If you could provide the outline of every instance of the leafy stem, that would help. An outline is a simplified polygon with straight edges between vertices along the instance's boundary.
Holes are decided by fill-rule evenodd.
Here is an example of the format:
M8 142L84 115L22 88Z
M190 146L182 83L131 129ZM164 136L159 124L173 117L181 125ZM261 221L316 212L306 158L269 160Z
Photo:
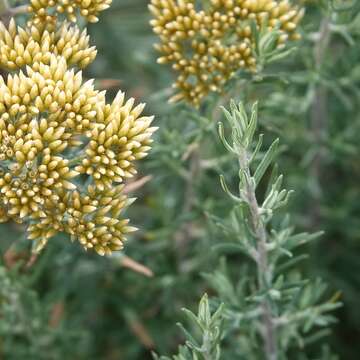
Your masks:
M249 226L254 238L254 246L246 252L251 255L257 264L257 271L258 293L262 294L260 303L263 327L261 334L264 342L264 352L268 360L276 360L278 356L276 327L269 292L272 287L272 267L269 263L268 252L271 248L268 237L266 225L275 209L285 204L290 193L280 189L282 178L281 174L271 185L269 193L260 207L256 192L257 186L276 155L279 140L275 140L263 156L255 171L251 171L251 166L262 145L262 137L261 135L253 149L253 140L257 125L257 104L253 105L250 119L243 105L237 105L232 101L230 111L224 110L225 116L230 124L232 137L230 142L225 138L223 125L219 124L219 135L227 150L238 158L239 168L239 196L233 195L229 190L223 177L221 177L221 184L223 188L234 201L246 204L249 210Z
M258 282L259 292L266 292L271 286L271 270L268 263L267 244L267 235L266 228L261 215L261 210L259 206L256 194L256 185L254 177L251 174L249 157L245 148L240 146L238 154L239 156L239 165L244 174L245 184L243 184L243 197L246 201L249 207L251 224L253 232L256 238L256 258ZM272 313L270 300L265 296L261 305L263 313L264 327L263 335L265 351L268 360L274 360L278 358L276 334L276 329Z

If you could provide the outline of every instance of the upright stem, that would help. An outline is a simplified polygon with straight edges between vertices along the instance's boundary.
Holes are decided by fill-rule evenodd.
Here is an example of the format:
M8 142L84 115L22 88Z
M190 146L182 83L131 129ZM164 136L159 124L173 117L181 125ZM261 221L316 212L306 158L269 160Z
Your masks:
M181 211L182 214L189 214L193 210L195 195L195 184L200 176L200 171L201 169L199 164L200 160L199 148L199 144L195 144L195 148L191 151L189 163L189 168L186 181L184 195L184 202ZM191 232L192 225L188 223L184 223L180 228L175 235L175 241L178 253L182 258L190 241L192 236Z
M196 198L195 194L196 186L201 178L203 170L201 163L201 149L202 141L198 139L195 143L190 144L187 152L183 155L183 160L189 159L189 166L186 179L184 193L184 202L181 210L181 214L187 214L191 213L194 207ZM184 223L176 233L175 236L175 244L177 249L177 253L181 259L184 255L189 243L192 239L192 229L193 227L191 223ZM220 104L216 103L210 110L211 115L207 117L212 120L216 125L217 119L221 115ZM219 102L224 100L220 98ZM199 115L203 115L200 112Z
M322 167L324 155L322 145L327 129L328 116L327 97L327 91L320 83L316 87L313 102L311 108L311 129L313 133L315 144L320 144L319 150L316 152L310 169L312 178L319 182L322 172ZM326 16L321 23L314 49L314 54L315 70L320 74L330 39L330 21ZM313 207L312 205L312 218L315 225L318 221L320 216L320 209L317 201ZM315 194L316 198L320 196L320 190Z
M260 292L265 292L269 289L272 280L271 267L269 266L266 246L267 242L267 234L265 226L261 218L259 205L257 200L255 188L252 183L248 181L245 185L245 194L250 211L251 221L251 225L257 241L257 268L258 284ZM261 304L262 309L264 326L264 330L262 334L264 342L264 351L267 360L278 360L278 355L276 329L269 300L265 298ZM244 150L244 153L240 155L239 160L240 167L246 174L247 179L251 178L249 163L247 155Z

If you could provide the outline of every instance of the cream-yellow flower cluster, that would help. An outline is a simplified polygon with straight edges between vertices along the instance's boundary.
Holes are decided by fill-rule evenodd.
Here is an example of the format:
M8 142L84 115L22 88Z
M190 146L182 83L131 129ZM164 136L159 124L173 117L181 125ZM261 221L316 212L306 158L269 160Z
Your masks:
M281 32L278 45L282 46L288 40L294 40L299 38L296 27L303 14L302 10L292 6L287 0L212 0L202 1L192 0L151 0L149 7L154 17L151 24L155 33L160 37L161 43L156 45L156 49L163 55L157 61L162 64L171 64L173 69L179 74L174 85L177 92L172 101L184 100L198 107L203 98L210 92L221 92L226 82L240 69L247 69L253 72L256 68L256 59L254 55L255 43L251 23L254 22L258 28L265 25L271 30L278 27Z
M35 22L42 23L52 21L60 14L64 13L70 21L75 22L76 18L77 12L89 22L98 22L98 13L108 8L113 0L30 0L29 11L33 13Z
M56 21L50 24L32 21L25 28L17 27L13 19L7 27L0 23L0 67L12 72L6 78L0 77L0 221L12 220L28 224L28 238L36 240L37 251L41 249L49 239L59 232L68 233L72 239L76 239L87 249L94 249L98 254L103 255L122 248L126 234L136 229L128 225L128 220L119 218L122 212L133 200L126 197L122 192L124 179L131 177L137 173L133 162L145 157L150 149L151 137L156 128L150 126L154 117L142 116L144 104L134 105L134 99L125 100L124 94L120 91L111 104L106 104L105 93L95 89L92 80L83 82L82 72L71 67L85 67L95 58L96 50L89 45L89 39L85 31L81 32L77 27ZM111 1L84 1L73 2L81 9L90 9L88 13L81 10L81 15L95 14ZM31 1L33 8L38 4L54 5L55 1ZM65 6L69 1L57 1L58 6ZM68 5L65 10L72 14Z
M9 70L17 70L25 67L25 65L34 66L41 63L48 64L52 55L57 55L65 59L69 66L77 66L83 69L94 60L96 55L96 48L89 45L89 37L84 29L82 32L78 27L65 22L60 25L57 29L53 30L52 27L45 24L32 24L25 28L17 27L14 19L11 19L8 29L0 22L0 67Z

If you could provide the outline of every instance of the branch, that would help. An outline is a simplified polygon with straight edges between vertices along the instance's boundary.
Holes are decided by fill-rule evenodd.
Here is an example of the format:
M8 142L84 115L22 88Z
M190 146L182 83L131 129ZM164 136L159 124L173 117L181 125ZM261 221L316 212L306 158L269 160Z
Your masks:
M328 112L327 99L327 91L322 85L317 85L314 95L313 102L311 108L311 129L314 136L313 140L315 144L320 144L320 148L316 153L313 160L310 171L311 173L311 178L315 179L315 181L319 182L322 172L322 167L324 156L322 145L327 131ZM321 68L323 64L327 49L330 42L330 22L328 18L324 18L321 23L314 50L314 54L315 70L319 73L321 72ZM313 225L318 222L320 215L320 208L317 201L313 207L312 205L312 213ZM320 190L319 188L315 195L318 199L320 195Z
M188 175L186 181L184 195L184 201L182 209L180 214L189 214L193 209L195 197L195 183L201 175L200 159L199 148L199 144L195 144L194 146L191 146L191 150L184 156L184 160L185 159L190 157L189 162L189 168ZM181 257L184 253L186 249L188 244L192 237L192 225L185 222L174 235L177 252Z
M26 5L21 5L23 6L13 7L15 8L10 8L7 10L7 14L12 17L17 15L26 14L28 11L28 6Z
M147 349L154 349L155 345L154 341L145 326L135 313L129 310L125 310L123 313L128 324L130 328L133 333L138 339L143 346Z
M24 5L12 8L9 5L7 0L0 0L0 18L2 22L8 23L10 19L11 18L17 15L24 14L28 12L28 6Z
M142 187L151 180L152 180L153 177L150 175L148 175L127 184L126 185L123 190L123 193L126 194L130 193L137 190Z
M257 254L256 258L258 278L258 284L260 292L265 292L270 287L271 279L271 270L268 264L268 259L266 246L267 244L267 234L265 225L262 221L254 184L250 181L246 181L245 188L245 196L247 200L250 211L251 225L257 240ZM269 300L265 299L262 303L262 306L264 326L263 337L264 341L265 353L268 360L274 360L278 359L278 355L276 335L276 328ZM246 150L244 150L239 156L239 161L240 167L246 174L245 179L251 179L250 166Z
M122 256L120 261L122 266L129 269L141 274L147 277L153 277L154 275L153 271L149 268L144 265L125 255L123 256Z
M50 327L55 329L58 328L59 325L64 315L65 307L64 302L62 301L60 301L56 303L52 307L50 315L49 324Z

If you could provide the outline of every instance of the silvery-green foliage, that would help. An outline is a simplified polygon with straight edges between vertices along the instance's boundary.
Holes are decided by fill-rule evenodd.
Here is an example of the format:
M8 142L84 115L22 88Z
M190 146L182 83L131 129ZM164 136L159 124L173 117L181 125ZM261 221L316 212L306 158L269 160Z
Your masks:
M218 295L211 301L220 306L214 317L221 313L224 322L222 336L211 328L212 321L206 296L201 300L197 317L189 311L185 311L202 334L202 343L195 340L188 330L183 329L187 339L186 345L179 348L179 354L172 357L176 360L207 359L217 359L221 349L225 359L236 358L249 360L266 359L270 360L288 359L291 353L293 358L308 359L304 350L306 346L324 338L329 334L328 326L336 320L331 312L340 306L336 295L327 300L327 287L321 279L308 280L297 269L297 265L308 256L297 250L318 237L323 233L296 233L288 215L281 212L282 208L286 207L291 192L282 187L283 177L274 164L279 148L279 139L274 140L265 151L262 146L264 135L257 136L258 109L256 103L251 107L250 117L242 102L238 105L231 101L229 110L223 109L227 124L218 123L218 132L224 147L237 160L239 169L237 190L233 191L222 174L220 178L221 186L234 204L228 218L222 218L209 214L210 219L224 239L214 246L215 253L229 255L244 255L247 259L235 274L228 271L226 257L222 257L218 269L203 276ZM328 348L323 346L320 359L331 358ZM204 349L212 349L216 352L209 357ZM217 340L224 338L221 348ZM231 135L225 136L228 131ZM162 357L167 360L172 358Z
M75 355L78 344L87 344L87 339L86 334L74 329L69 328L65 332L62 325L52 323L51 316L52 305L49 304L40 299L37 293L31 289L31 277L25 276L20 274L22 268L14 268L10 270L1 265L0 268L0 311L1 317L0 326L1 352L5 359L13 360L25 359L34 360L39 360L58 359L63 357L72 350Z
M154 359L161 360L221 360L221 342L223 335L223 319L224 307L222 303L215 312L211 312L207 294L205 294L200 301L197 315L187 309L183 309L184 312L192 328L190 331L180 323L178 325L182 330L186 339L185 345L179 347L179 351L178 354L171 357L162 356L158 358L155 354Z
M277 167L272 169L278 150L278 139L272 142L268 149L262 150L263 135L256 137L257 119L258 115L257 104L253 105L249 117L243 104L237 105L232 101L229 111L224 109L225 118L227 119L231 136L226 137L223 123L219 123L219 135L225 147L238 160L239 168L238 191L232 191L222 175L220 179L223 189L234 202L234 207L227 220L212 215L212 220L224 235L227 240L215 245L217 252L243 253L250 261L249 265L254 271L239 270L239 276L232 279L227 273L225 266L206 277L214 289L218 291L220 301L226 304L225 316L231 336L238 337L243 345L238 347L238 353L246 359L266 358L270 359L287 358L289 350L302 350L306 345L328 334L326 327L336 319L328 313L340 306L335 297L326 301L326 285L319 279L309 280L296 270L296 265L307 256L298 252L298 248L317 238L321 233L312 234L295 232L288 215L278 212L286 205L291 192L282 188L283 176L277 173ZM269 336L273 337L275 347L273 356L267 353L266 341ZM271 320L271 328L266 328L266 317Z

